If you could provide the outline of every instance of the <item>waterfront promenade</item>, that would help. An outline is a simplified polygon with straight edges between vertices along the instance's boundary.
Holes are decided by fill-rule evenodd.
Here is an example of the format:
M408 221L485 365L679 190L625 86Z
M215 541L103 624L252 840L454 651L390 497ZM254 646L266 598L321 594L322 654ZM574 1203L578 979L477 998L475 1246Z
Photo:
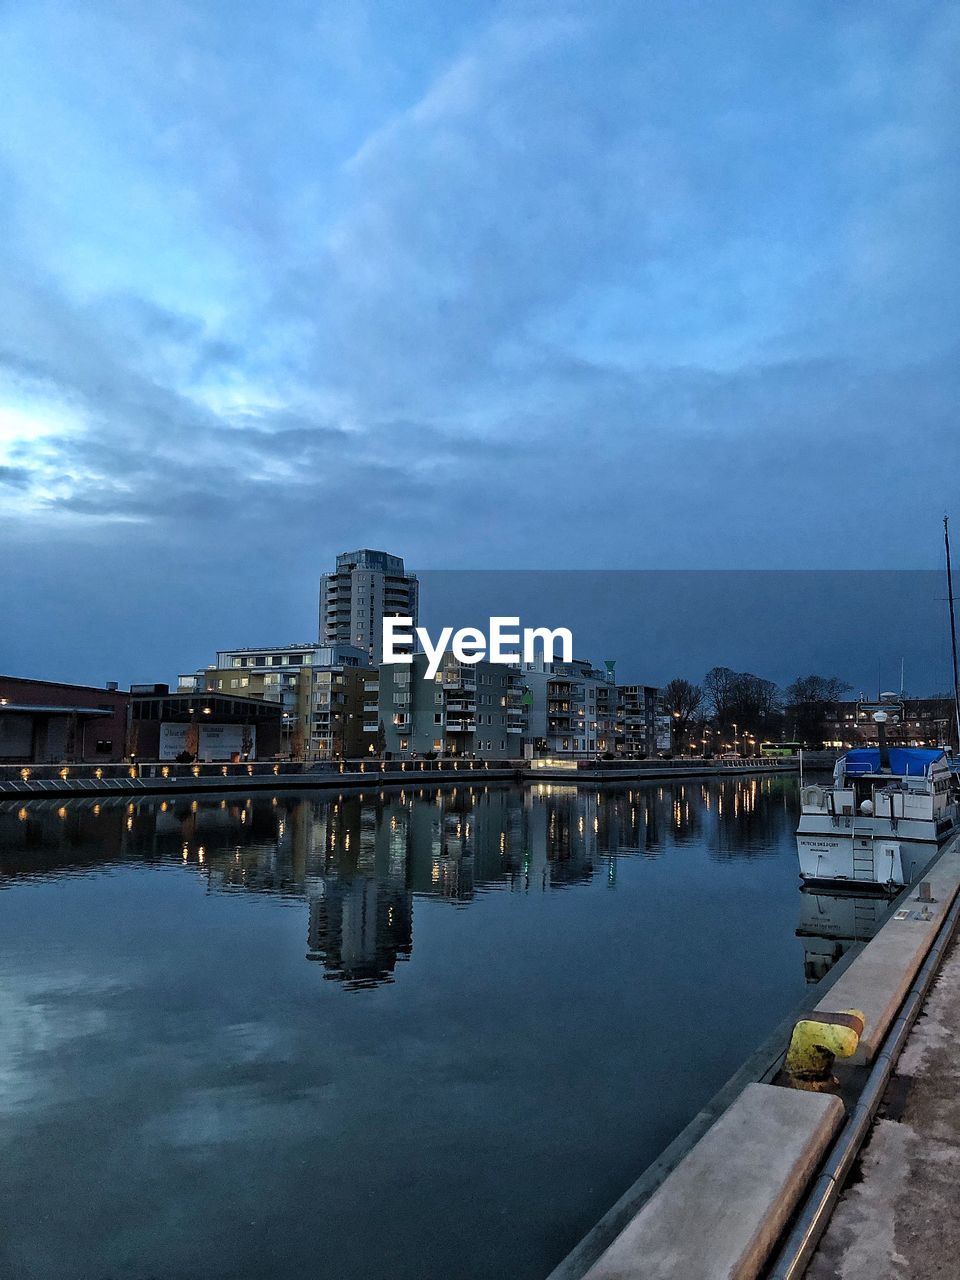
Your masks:
M861 1157L859 1174L843 1193L818 1250L806 1272L807 1280L877 1280L881 1277L909 1277L913 1280L933 1280L956 1276L960 1270L960 1208L956 1194L960 1178L960 1063L956 1048L960 1034L960 947L955 940L894 1071L877 1119Z
M797 771L795 758L722 760L693 759L628 761L576 760L565 761L481 760L448 758L431 760L392 760L366 759L308 765L295 762L176 764L157 762L100 766L86 765L0 766L0 800L11 799L147 794L220 793L239 790L320 789L429 783L451 785L464 782L525 781L595 785L609 783Z

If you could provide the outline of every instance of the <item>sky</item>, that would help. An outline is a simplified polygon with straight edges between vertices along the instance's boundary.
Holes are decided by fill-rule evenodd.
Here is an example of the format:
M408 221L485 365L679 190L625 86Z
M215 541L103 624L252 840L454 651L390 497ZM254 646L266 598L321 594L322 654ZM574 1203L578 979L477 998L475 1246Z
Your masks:
M339 551L363 545L391 550L416 569L937 568L941 517L954 503L959 462L958 157L960 10L955 4L798 0L620 3L307 3L0 0L0 671L76 679L162 680L211 660L216 647L312 638L318 578Z
M491 571L437 570L420 574L420 621L435 645L443 627L474 627L488 637L491 616L517 617L521 626L566 627L572 632L574 658L588 659L599 667L612 659L617 683L643 683L662 687L677 676L699 683L714 665L754 673L785 688L798 677L813 674L838 677L850 685L852 695L903 690L909 696L932 696L953 689L947 589L944 571L872 570L615 570Z

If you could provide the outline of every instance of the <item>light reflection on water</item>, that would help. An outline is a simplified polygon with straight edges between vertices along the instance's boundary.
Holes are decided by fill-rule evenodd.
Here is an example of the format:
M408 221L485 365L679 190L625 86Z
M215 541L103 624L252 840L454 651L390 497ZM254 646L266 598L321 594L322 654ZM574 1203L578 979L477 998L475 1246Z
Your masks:
M0 1241L0 1274L29 1278L343 1277L544 1276L803 994L811 939L796 936L806 905L796 886L796 779L770 776L585 790L558 785L243 797L0 805L0 1193L16 1225Z

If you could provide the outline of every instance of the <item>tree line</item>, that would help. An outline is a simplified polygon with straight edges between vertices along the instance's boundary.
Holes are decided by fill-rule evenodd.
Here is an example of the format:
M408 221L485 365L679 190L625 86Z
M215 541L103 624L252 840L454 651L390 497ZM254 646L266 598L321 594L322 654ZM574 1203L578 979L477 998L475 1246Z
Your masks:
M831 708L852 687L837 676L800 676L783 690L773 682L748 672L737 672L719 665L707 672L700 685L678 677L672 680L661 691L664 713L671 716L673 750L678 753L691 738L708 750L731 746L738 749L746 739L796 741L808 746L820 746L824 740L826 719Z

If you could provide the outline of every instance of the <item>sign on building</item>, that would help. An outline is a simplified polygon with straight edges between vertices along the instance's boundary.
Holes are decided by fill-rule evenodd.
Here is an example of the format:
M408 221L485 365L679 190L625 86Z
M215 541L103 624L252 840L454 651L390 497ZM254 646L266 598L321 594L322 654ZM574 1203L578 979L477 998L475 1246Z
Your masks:
M256 753L256 727L237 724L204 724L196 727L186 723L172 723L164 722L160 724L159 757L160 761L173 761L179 755L187 750L192 731L198 735L197 759L202 762L215 762L254 758Z

